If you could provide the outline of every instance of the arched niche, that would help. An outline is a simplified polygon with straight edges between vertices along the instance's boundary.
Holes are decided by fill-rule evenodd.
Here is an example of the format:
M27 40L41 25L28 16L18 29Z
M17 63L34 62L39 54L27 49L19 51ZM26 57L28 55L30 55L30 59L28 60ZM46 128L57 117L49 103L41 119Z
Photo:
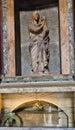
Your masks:
M24 126L31 127L43 126L42 127L44 126L45 127L66 127L67 129L68 125L68 117L66 113L59 107L54 104L51 103L43 100L32 100L34 101L25 102L21 104L14 109L12 110L12 114L13 112L19 116L22 122L23 127Z
M27 7L30 7L30 10L34 10L38 8L34 8L36 3L37 6L36 7L42 8L42 4L46 6L47 9L47 6L51 5L51 1L49 1L49 4L47 0L42 2L41 4L40 1L36 2L31 2L31 0L27 1L23 1L23 0L21 2L16 0L8 0L6 1L7 7L7 24L8 32L7 30L8 34L8 75L12 77L18 75L22 76L21 71L22 73L21 68L22 70L21 65L22 67L21 58L21 48L20 39L21 41L20 36L20 21L17 22L18 19L19 21L19 12L25 10L26 12L29 8ZM69 40L68 36L69 38L68 31L68 4L67 0L60 0L62 1L58 0L59 1L57 3L57 0L55 0L54 2L53 0L52 6L58 6L59 19L59 35L60 39L59 37L60 47L60 58L59 56L60 62L59 60L60 64L60 67L59 65L60 70L59 74L70 74L70 64L69 47ZM56 4L58 3L58 5ZM27 67L26 69L28 69ZM57 71L57 68L56 69Z

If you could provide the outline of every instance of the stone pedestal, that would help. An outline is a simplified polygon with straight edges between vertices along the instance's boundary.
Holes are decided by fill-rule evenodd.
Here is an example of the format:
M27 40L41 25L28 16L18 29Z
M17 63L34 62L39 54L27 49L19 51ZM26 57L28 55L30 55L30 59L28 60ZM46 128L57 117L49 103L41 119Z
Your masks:
M36 128L21 128L23 127L18 128L14 127L16 128L13 128L13 130L55 130L53 129L58 130L60 130L60 128L38 128L40 127ZM1 127L0 129L3 130L12 130L12 127L8 128L5 128ZM61 130L75 130L72 128L61 128Z
M4 107L4 111L10 110L8 111L12 112L19 109L24 106L27 102L35 102L37 101L42 102L40 101L45 102L56 105L58 107L66 114L67 118L65 118L66 122L66 124L61 122L61 124L58 124L57 127L61 126L63 127L67 127L71 128L75 126L74 125L73 112L75 111L74 107L75 107L74 101L75 83L74 79L75 80L73 75L57 75L59 76L53 75L42 75L44 76L39 76L25 77L5 78L3 78L0 87L0 92L2 95ZM62 113L61 116L62 117L63 117Z

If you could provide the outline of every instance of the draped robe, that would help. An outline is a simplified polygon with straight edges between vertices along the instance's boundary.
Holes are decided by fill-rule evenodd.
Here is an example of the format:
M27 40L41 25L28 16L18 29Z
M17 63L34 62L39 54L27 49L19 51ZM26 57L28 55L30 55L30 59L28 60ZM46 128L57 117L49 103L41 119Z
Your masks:
M43 38L43 34L45 34L47 30L47 26L45 24L45 27L40 30L39 31L35 33L32 31L30 30L33 28L39 27L40 25L41 24L37 24L31 23L29 26L30 31L29 29L30 42L29 49L31 62L31 66L33 73L38 74L42 74L49 73L49 39L48 32Z

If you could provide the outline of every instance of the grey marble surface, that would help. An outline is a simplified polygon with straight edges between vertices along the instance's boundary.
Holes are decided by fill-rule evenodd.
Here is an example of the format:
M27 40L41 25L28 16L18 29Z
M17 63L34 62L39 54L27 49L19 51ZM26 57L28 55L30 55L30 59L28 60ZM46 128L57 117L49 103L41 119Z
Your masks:
M32 82L24 83L26 82L11 83L4 83L6 84L2 83L0 86L0 93L18 93L33 92L74 92L75 90L75 81L48 81L46 82Z
M49 46L49 54L50 52L49 61L49 73L52 74L59 74L60 72L60 56L59 41L59 27L58 12L58 7L54 7L52 8L48 8L40 10L39 11L39 12L41 16L45 16L46 18L47 25L49 30L49 39L50 37ZM32 15L33 11L20 11L20 26L21 30L20 28L21 32L21 65L22 75L33 75L30 64L30 60L29 47L30 42L29 39L28 24L32 21L31 17L32 19Z
M3 77L1 80L2 83L11 83L24 82L24 83L31 82L40 82L53 81L75 81L75 75L60 75L62 74L58 75L54 75L48 74L50 75L39 75L27 76L23 76L19 77L21 76L17 77L19 76L13 77Z
M74 32L73 19L73 12L72 14L73 10L73 4L72 6L73 1L71 0L67 0L68 2L68 25L69 35L69 39L70 53L70 58L71 64L70 62L71 67L71 71L70 69L71 73L75 73L75 68L74 61L75 63L74 58Z
M8 45L7 34L7 30L6 17L6 12L7 14L6 9L6 0L2 0L2 12L3 16L2 19L3 17L2 23L3 21L3 56L4 70L4 75L7 75L8 71L7 67L8 57Z
M23 77L16 77L10 78L12 77L6 77L2 78L2 81L0 85L0 93L19 93L23 92L21 93L28 92L66 92L75 91L75 76L73 75L57 75L59 76L55 75L40 75L42 76L35 75L37 76Z
M29 128L17 127L18 128L14 127L13 128L11 127L6 128L8 127L1 127L0 130L13 130L11 129L16 130L75 130L75 128Z

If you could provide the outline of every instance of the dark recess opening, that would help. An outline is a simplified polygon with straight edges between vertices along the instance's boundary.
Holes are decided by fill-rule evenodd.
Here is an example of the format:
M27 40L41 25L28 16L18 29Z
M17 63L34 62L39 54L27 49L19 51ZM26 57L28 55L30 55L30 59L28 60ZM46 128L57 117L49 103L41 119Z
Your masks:
M20 29L20 19L19 12L22 11L32 11L40 9L44 9L52 7L58 6L58 0L37 0L39 1L31 0L16 0L14 1L14 5L15 19L15 40L16 44L15 42L15 47L16 49L15 50L16 54L15 52L16 56L16 74L17 76L21 76L22 75L21 72L21 44Z

